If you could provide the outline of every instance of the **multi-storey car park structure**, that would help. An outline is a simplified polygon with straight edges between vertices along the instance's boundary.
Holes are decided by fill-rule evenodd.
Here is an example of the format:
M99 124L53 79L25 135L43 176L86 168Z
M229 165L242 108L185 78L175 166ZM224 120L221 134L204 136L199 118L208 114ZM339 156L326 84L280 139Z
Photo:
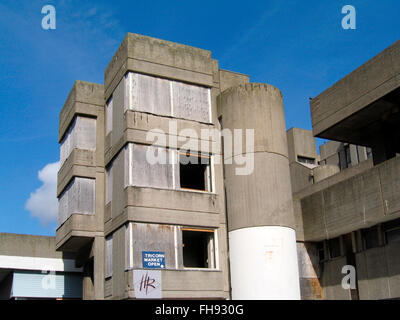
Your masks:
M83 270L83 299L181 298L250 299L392 299L400 297L400 168L398 126L400 122L400 42L396 43L310 101L313 131L293 128L286 132L282 93L271 85L249 83L249 76L219 69L210 51L134 34L127 35L105 71L104 85L76 81L60 114L61 166L58 174L59 224L56 235L56 249L75 256L75 267ZM353 266L356 275L355 286L348 287L341 285L348 265ZM321 146L319 156L316 150L315 136L332 140ZM230 150L229 131L234 141L242 141L241 150ZM149 154L170 160L165 162L149 163ZM250 170L242 170L250 163Z

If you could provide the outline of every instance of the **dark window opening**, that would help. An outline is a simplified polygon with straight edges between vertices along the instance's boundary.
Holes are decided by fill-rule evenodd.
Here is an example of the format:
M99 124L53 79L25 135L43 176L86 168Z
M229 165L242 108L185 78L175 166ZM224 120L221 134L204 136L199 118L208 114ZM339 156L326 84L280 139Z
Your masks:
M297 161L301 163L310 164L315 164L315 160L316 159L307 157L301 156L297 156Z
M333 239L328 240L329 254L331 259L342 256L341 251L340 237L338 237Z
M365 250L378 247L380 245L379 240L379 234L378 229L377 227L373 227L373 228L362 230L362 235L363 239L364 247Z
M323 241L318 243L317 244L317 253L318 251L319 261L321 262L325 260L325 252L324 247L324 243Z
M345 157L345 167L348 168L351 166L351 158L350 147L351 146L347 145L344 147Z
M366 151L367 159L372 158L372 149L368 147L367 146Z
M189 153L185 154L180 154L180 171L179 169L180 177L180 187L184 189L190 189L204 191L211 191L210 184L210 157L201 155L195 155Z
M385 223L384 227L386 243L388 244L393 243L400 243L400 219L398 219Z
M201 231L190 229L182 229L183 262L183 266L187 268L214 268L214 232L211 230Z

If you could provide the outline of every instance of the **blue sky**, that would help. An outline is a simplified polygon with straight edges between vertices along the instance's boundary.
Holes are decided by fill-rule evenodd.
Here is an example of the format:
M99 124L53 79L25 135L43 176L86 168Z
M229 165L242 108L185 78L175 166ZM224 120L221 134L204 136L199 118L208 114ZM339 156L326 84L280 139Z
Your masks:
M56 224L52 222L45 224L25 208L32 192L53 183L46 175L51 173L51 166L42 172L40 180L37 173L50 163L57 162L59 158L58 133L58 116L70 89L76 79L102 83L105 68L127 32L143 34L211 50L214 58L218 60L221 68L249 74L252 82L267 82L280 88L284 96L287 126L311 129L311 124L308 98L316 95L393 43L400 39L400 2L391 0L305 1L207 1L134 1L56 1L0 1L0 135L0 232L9 232L54 235ZM341 28L342 7L348 3L357 9L357 30L345 30ZM55 5L57 22L56 30L43 30L41 8L47 4Z

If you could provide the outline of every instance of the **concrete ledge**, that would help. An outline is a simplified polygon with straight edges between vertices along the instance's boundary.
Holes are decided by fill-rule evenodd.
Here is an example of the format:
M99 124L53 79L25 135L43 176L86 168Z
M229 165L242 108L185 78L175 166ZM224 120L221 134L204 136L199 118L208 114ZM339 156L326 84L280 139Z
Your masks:
M56 242L55 237L43 236L21 234L5 233L0 233L0 255L13 256L39 257L46 258L61 258L63 257L62 253L56 252L55 249L55 244Z
M330 136L324 132L331 127L375 101L400 86L400 41L398 41L364 64L323 92L313 99L310 103L314 136L322 137L335 140L335 138Z
M125 144L130 142L134 143L150 145L153 142L146 139L148 131L152 129L162 129L166 134L166 138L167 146L170 146L169 141L170 138L177 138L177 147L180 148L188 142L188 138L181 134L182 130L190 128L196 132L198 139L193 139L196 143L197 148L194 147L190 150L216 154L221 154L221 143L217 136L213 136L206 140L201 140L201 130L211 130L217 128L212 124L206 124L193 121L175 118L159 116L151 114L129 110L125 114L125 118L122 135L119 137L113 137L113 139L108 134L105 145L105 164L107 165L119 152L125 145ZM169 121L176 121L177 127L177 136L169 134ZM202 142L209 142L209 148L205 148L202 144ZM153 145L164 146L166 145L159 143ZM117 141L116 143L112 144L112 139ZM115 132L110 132L113 135L118 134Z
M97 117L100 112L104 112L104 86L100 84L96 84L82 81L76 81L68 96L68 97L60 113L59 120L59 143L62 139L71 122L76 114L82 114L90 116Z
M199 297L208 292L214 292L213 296L215 296L215 292L221 298L225 296L223 286L223 272L215 270L196 271L194 270L162 270L162 291L179 291L183 292L190 291L197 292ZM129 291L133 291L133 271L127 271L127 286Z
M175 190L162 189L135 187L126 187L125 192L126 206L146 207L151 208L176 210L179 211L187 211L219 214L222 210L219 206L219 200L220 196L216 194L203 192L195 192Z
M95 161L95 151L76 149L74 149L68 157L61 167L58 172L57 179L60 184L64 181L69 171L71 171L74 165L81 166L90 167L94 167L96 166Z
M57 186L57 197L59 197L60 196L62 192L74 176L75 177L82 177L96 179L97 167L72 164L70 162L70 166L66 166L66 167L59 171Z
M121 79L127 71L131 71L197 84L212 87L213 83L213 62L210 51L154 38L131 33L128 33L117 51L105 71L105 97L108 99Z
M103 236L103 230L98 224L96 215L73 214L57 229L56 236L56 250L61 251L69 251L78 252L81 247L88 242L81 239L82 238L92 239L96 236ZM77 242L73 244L74 241Z

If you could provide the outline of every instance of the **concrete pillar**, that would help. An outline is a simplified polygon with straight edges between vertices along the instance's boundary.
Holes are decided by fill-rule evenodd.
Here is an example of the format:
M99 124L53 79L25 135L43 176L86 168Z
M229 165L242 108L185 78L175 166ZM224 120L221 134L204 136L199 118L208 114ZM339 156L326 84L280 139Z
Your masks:
M94 256L94 298L97 300L104 300L104 290L105 268L105 254L104 256L105 250L105 244L104 237L96 237L93 244Z
M225 148L224 160L229 239L232 295L232 299L300 299L299 275L296 249L295 222L293 210L287 142L282 94L277 88L266 84L255 84L251 83L227 89L219 97L218 106L223 128L231 130L238 129L254 129L254 153L251 149L235 150L230 160ZM242 165L237 164L241 156L254 157L254 170L248 174L238 175L236 169ZM224 147L227 144L224 137Z

